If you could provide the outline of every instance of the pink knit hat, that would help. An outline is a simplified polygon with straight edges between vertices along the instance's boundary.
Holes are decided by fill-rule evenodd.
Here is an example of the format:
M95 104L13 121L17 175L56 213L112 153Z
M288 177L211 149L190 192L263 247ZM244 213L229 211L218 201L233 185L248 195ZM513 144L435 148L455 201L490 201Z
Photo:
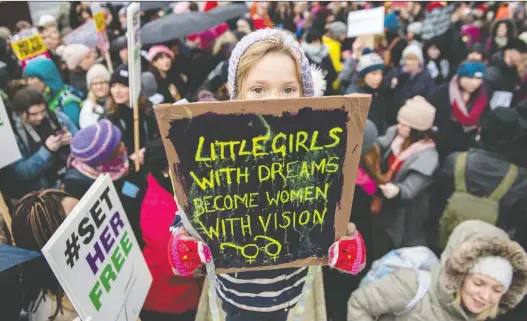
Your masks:
M163 45L158 45L151 47L149 51L148 52L148 59L151 63L157 55L163 53L167 54L173 61L175 57L173 52L167 47Z
M399 110L397 119L399 123L406 125L413 129L420 131L430 130L433 126L436 111L435 107L430 104L426 99L420 96L416 96L408 100Z

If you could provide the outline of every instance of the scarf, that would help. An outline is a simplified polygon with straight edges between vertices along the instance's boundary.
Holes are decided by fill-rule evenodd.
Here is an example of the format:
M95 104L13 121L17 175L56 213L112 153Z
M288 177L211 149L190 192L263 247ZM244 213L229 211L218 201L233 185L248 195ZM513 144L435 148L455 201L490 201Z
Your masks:
M476 99L472 102L472 107L469 112L463 98L462 92L458 85L457 76L454 76L449 85L449 97L452 108L453 117L461 124L466 132L475 129L483 112L488 104L488 99L486 91L479 89Z
M359 165L356 178L356 185L360 186L368 195L372 196L376 193L377 186L375 182L372 177L369 176L364 169L362 169Z
M508 42L508 38L506 37L501 38L499 37L495 37L494 40L498 48L502 48L506 46Z
M413 155L424 151L431 148L435 148L435 144L432 140L426 141L428 140L421 140L411 144L408 148L403 151L401 151L403 144L405 140L402 136L397 135L392 142L391 147L392 152L399 162L403 162L409 159Z
M128 173L129 167L128 155L125 152L122 156L118 156L111 160L103 164L94 167L83 162L71 155L68 161L68 169L70 166L76 169L82 174L94 180L95 180L102 174L109 174L112 180L112 181L116 181L125 176Z
M312 60L318 64L320 64L325 57L328 56L329 53L327 48L324 44L318 45L309 44L305 42L304 41L301 45L301 46L306 55L307 56Z

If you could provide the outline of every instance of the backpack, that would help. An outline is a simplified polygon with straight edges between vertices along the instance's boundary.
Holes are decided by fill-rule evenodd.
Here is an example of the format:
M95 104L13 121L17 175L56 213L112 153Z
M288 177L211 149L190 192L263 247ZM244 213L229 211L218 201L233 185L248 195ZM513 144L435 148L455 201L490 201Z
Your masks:
M449 237L455 227L464 221L474 219L481 220L493 225L496 225L499 215L499 202L505 196L516 180L518 173L518 169L516 165L511 164L507 173L503 179L493 192L487 197L480 197L472 195L467 191L466 180L466 169L468 153L464 152L459 154L456 159L454 173L454 182L455 190L453 194L450 198L440 220L440 243L441 249L445 248Z
M431 277L430 268L434 265L441 263L436 256L429 248L422 246L410 247L393 250L388 253L378 260L374 262L371 269L362 280L359 287L364 287L373 281L381 279L392 273L395 268L406 268L415 270L418 275L418 289L415 296L405 307L402 311L394 312L393 315L402 315L411 311L427 293L430 287L432 281Z

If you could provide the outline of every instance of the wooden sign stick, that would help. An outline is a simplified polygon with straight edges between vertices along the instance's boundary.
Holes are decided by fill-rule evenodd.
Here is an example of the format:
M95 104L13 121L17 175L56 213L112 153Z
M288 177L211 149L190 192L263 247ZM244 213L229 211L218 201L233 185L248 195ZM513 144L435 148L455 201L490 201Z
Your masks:
M109 74L113 74L114 71L113 66L111 59L110 54L107 50L105 54L105 59L107 63L108 71L111 73Z
M137 173L140 169L139 155L140 143L140 138L139 133L140 135L139 128L139 101L136 101L136 105L134 107L134 151L136 156L135 161L135 169Z

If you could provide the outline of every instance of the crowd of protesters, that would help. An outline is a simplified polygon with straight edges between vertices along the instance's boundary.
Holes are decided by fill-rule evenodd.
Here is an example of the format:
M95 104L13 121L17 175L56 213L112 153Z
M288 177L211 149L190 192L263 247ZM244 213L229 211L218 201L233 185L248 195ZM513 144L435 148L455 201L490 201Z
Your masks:
M326 96L360 93L372 95L353 199L353 207L347 236L330 247L329 264L319 276L324 280L312 289L322 293L301 320L355 321L466 320L521 320L527 311L527 233L527 149L527 8L520 2L295 2L248 2L248 13L207 30L177 40L143 47L139 120L139 151L134 146L134 114L131 108L125 5L103 4L111 53L112 74L99 50L80 43L64 45L62 37L92 18L89 2L70 2L57 16L43 15L36 24L50 56L34 58L21 67L10 45L11 35L32 27L29 22L19 21L16 31L0 26L0 89L22 158L0 171L0 188L12 216L11 233L0 215L0 241L38 253L100 174L110 174L154 279L141 313L141 321L207 319L198 309L207 308L202 265L212 258L195 257L193 266L181 265L181 248L202 248L207 246L190 236L181 225L173 195L168 163L152 105L186 99L190 102ZM217 292L228 321L292 320L308 275L307 267L217 275ZM77 319L76 312L43 257L2 273L3 320L64 321ZM347 13L381 6L385 7L384 34L375 35L369 47L362 38L347 38ZM424 274L419 268L395 268L383 277L371 278L388 254L424 246L434 259ZM205 11L226 3L210 2L181 2L142 12L142 25L166 15ZM425 18L431 12L453 6L450 27L442 34L425 38ZM357 258L345 251L348 246L365 246L367 258Z

